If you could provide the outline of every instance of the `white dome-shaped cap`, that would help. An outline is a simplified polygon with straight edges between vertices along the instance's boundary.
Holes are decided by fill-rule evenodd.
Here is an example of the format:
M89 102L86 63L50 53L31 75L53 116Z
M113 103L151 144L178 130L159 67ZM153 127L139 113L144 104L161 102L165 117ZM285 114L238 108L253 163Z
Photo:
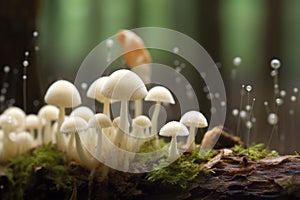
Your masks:
M59 111L60 110L56 107L52 105L47 105L43 106L39 111L38 114L39 117L48 120L46 121L50 121L57 120L58 119Z
M25 127L28 129L36 128L40 128L42 125L42 123L40 119L37 115L33 114L29 114L31 115L26 116L25 123Z
M133 72L129 70L123 69L116 71L109 76L109 78L104 84L101 91L104 96L111 99L120 100L134 100L143 99L148 93L146 88L143 82L139 76Z
M15 127L19 130L22 130L24 127L25 119L26 115L24 111L21 108L17 107L13 107L15 106L11 107L10 107L6 109L3 113L4 114L10 116L12 116L17 122L17 127Z
M79 106L81 107L78 107L71 112L70 115L71 117L74 116L80 117L86 121L87 122L88 122L90 118L94 115L94 113L89 107L83 106Z
M175 121L171 121L164 125L160 130L159 135L164 136L170 137L175 136L185 136L189 135L189 131L188 130L184 125L179 122Z
M190 112L186 112L181 118L180 122L186 126L202 128L207 127L208 125L207 119L205 117L201 112L195 111L188 111Z
M81 98L79 93L77 89L71 82L63 80L59 80L55 82L54 82L48 89L44 98L44 99L47 104L54 105L60 107L68 108L75 107L81 104Z
M90 99L95 99L99 102L103 103L110 100L108 99L110 98L106 98L101 92L103 86L105 82L106 81L107 81L109 77L105 76L94 81L90 86L87 92L87 97L92 98Z
M65 133L73 133L77 131L77 132L82 131L84 131L88 129L88 125L86 121L84 119L74 116L76 117L70 117L64 121L62 125L61 124L60 132Z
M112 126L112 122L111 121L108 117L107 115L100 113L97 114L91 117L88 123L88 126L91 128L99 127L100 128L107 128Z
M133 127L147 128L151 126L151 122L149 118L150 117L148 117L144 115L139 115L141 116L138 116L132 120L132 123Z
M147 101L164 102L167 103L174 104L175 102L171 93L168 89L162 86L155 86L149 90L148 94L145 98L146 102Z
M15 117L10 115L4 114L3 113L0 117L0 125L2 128L3 129L5 127L10 127L11 129L15 129L19 126L18 122Z

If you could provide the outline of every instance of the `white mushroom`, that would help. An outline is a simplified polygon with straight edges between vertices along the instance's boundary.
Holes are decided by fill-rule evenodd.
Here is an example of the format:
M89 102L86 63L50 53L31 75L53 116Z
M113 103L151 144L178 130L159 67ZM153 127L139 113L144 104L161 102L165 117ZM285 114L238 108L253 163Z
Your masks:
M186 145L187 149L187 152L191 152L195 150L196 146L195 144L196 128L204 128L208 126L208 125L207 121L205 117L201 112L195 111L189 111L182 116L180 122L189 128L190 133L189 134Z
M160 110L161 102L167 103L174 104L175 102L171 93L168 89L162 86L156 86L150 89L148 94L145 98L146 101L152 101L156 102L155 108L153 114L152 113L151 123L152 125L151 130L151 134L157 134L157 128L158 118Z
M80 117L86 121L87 122L88 122L90 118L94 115L94 112L88 107L84 106L80 106L76 108L70 113L71 118L73 116L75 116Z
M81 100L80 95L78 91L74 85L70 82L64 80L60 80L55 82L48 88L48 89L44 98L46 103L48 104L57 106L59 109L59 114L56 138L57 145L59 149L64 150L65 146L65 142L61 133L60 132L60 128L65 116L65 108L70 108L75 107L81 104Z
M29 114L25 119L25 128L29 131L33 138L37 141L37 145L40 145L42 142L42 135L41 131L42 127L42 122L40 118L37 115L33 114Z
M60 131L62 133L71 134L75 134L76 150L79 157L81 161L81 164L87 167L89 168L87 169L93 169L94 165L94 164L93 160L86 155L86 152L83 147L81 143L81 140L79 136L79 132L86 131L88 128L88 126L87 122L83 119L79 117L70 117L64 121L61 126Z
M39 110L38 115L41 119L45 119L46 121L46 126L45 124L43 139L42 137L43 144L48 144L46 143L54 142L54 140L53 136L54 136L51 131L51 126L52 122L57 120L58 119L59 111L57 107L50 105L45 105Z
M18 148L18 155L22 154L33 148L36 144L36 141L35 143L34 139L31 134L25 131L21 132L16 135L16 141Z
M112 99L121 101L120 120L120 124L117 135L116 135L114 143L119 147L120 147L123 140L124 133L128 134L129 130L128 121L128 100L134 100L143 99L148 93L146 88L142 80L133 72L129 70L122 69L116 71L110 75L108 80L104 84L101 93L106 97Z
M170 146L169 151L168 161L172 161L176 160L179 156L179 153L177 147L177 136L186 136L189 134L188 130L184 125L179 122L175 121L171 121L164 125L160 130L159 135L168 137L172 137Z
M110 99L105 97L101 92L103 86L106 80L108 80L108 78L109 77L105 76L94 81L90 86L87 92L87 97L94 99L101 103L103 103L103 113L109 117L110 119L110 105L111 101Z
M3 113L4 114L8 116L10 116L14 117L14 118L17 122L18 126L16 128L17 130L15 131L20 131L24 130L25 119L26 115L24 111L21 108L17 107L13 107L15 106L11 107L10 107L6 109Z
M135 152L137 152L138 151L140 147L146 139L147 137L148 139L150 134L149 132L149 128L151 127L151 123L150 119L147 116L141 115L132 120L132 128L133 126L132 134L131 134L134 138L135 139L131 142L134 144L130 144L131 146L130 150L131 149Z

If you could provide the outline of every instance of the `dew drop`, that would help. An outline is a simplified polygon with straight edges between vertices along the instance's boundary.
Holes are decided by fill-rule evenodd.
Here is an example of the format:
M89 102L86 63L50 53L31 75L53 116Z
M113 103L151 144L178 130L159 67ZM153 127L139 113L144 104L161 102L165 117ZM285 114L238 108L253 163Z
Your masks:
M176 83L180 83L181 82L181 78L180 77L176 77L175 79Z
M286 91L285 90L281 90L280 92L280 96L283 97L287 96L286 95Z
M86 90L88 86L89 85L85 82L84 82L82 83L81 84L81 89Z
M218 98L216 99L220 98L220 95L217 91L215 94L215 98Z
M25 51L24 54L27 58L29 55L29 51Z
M296 88L293 88L293 92L295 93L298 93L299 89L298 91L298 88L294 87Z
M290 99L292 102L295 102L297 98L295 97L297 96L291 96Z
M179 65L179 61L178 60L174 60L174 62L173 62L175 66L178 66Z
M112 48L114 44L114 41L111 39L107 39L106 41L106 45L108 48Z
M268 116L268 123L271 125L276 125L278 122L279 121L278 116L276 113L270 113Z
M1 91L2 94L6 94L7 93L7 89L6 88L2 88Z
M278 75L278 71L277 70L273 70L270 72L270 76L273 77L277 76Z
M212 93L208 93L206 96L208 100L212 100L213 98L214 97Z
M226 102L225 101L221 101L220 105L223 107L227 106L226 105Z
M266 101L264 101L264 105L267 106L268 106L268 102Z
M292 109L290 109L289 112L290 115L294 115L294 112L296 112Z
M39 46L35 46L34 49L35 51L39 51L40 50Z
M4 66L4 71L5 73L9 73L10 69L10 66Z
M239 110L237 109L233 109L232 111L232 115L235 116L237 116L239 114Z
M274 89L278 89L279 87L279 85L278 84L274 84L273 88L274 86Z
M186 94L189 99L193 99L194 97L193 91L191 90L187 90Z
M3 185L0 185L0 188L1 190L5 188L4 187Z
M247 112L245 110L241 110L240 113L240 117L244 119L247 115Z
M180 67L176 67L175 70L178 74L179 73L181 72L181 68Z
M26 77L28 76L24 75L22 76L23 80L26 80L28 78Z
M187 90L191 90L192 88L193 87L189 84L188 84L185 86Z
M277 99L275 101L278 106L280 106L284 103L283 99L279 98L275 98Z
M246 124L247 129L251 129L253 126L252 122L251 121L247 121Z
M233 59L233 63L235 66L239 66L240 65L242 61L241 57L236 57Z
M256 122L256 118L254 117L252 117L251 120L254 124Z
M216 108L215 107L211 107L210 111L211 111L212 114L215 114L216 112Z
M245 110L250 111L251 110L251 106L250 105L246 105L245 108Z
M173 52L177 54L179 52L179 48L178 47L174 47L173 50Z
M34 31L33 33L33 37L38 37L39 33L38 31Z
M23 64L24 67L28 67L29 66L29 62L26 60L24 60L22 64Z
M245 88L247 92L251 92L252 90L252 86L251 85L247 85Z
M5 96L4 95L0 95L0 102L4 102L5 100Z
M10 132L8 136L11 141L15 142L16 140L16 136L18 135L14 132Z
M4 82L3 85L4 88L8 88L9 87L9 83L8 82Z
M278 59L274 59L272 60L271 61L271 66L273 69L277 69L280 68L281 64L279 60Z

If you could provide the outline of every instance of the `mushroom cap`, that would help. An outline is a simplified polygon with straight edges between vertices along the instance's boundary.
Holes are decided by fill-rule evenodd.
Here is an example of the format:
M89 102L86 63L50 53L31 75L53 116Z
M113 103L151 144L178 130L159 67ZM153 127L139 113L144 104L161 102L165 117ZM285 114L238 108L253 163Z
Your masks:
M58 119L59 111L60 110L56 107L52 105L47 105L43 106L39 111L38 114L39 117L47 120L48 121L53 121Z
M146 128L150 127L151 126L151 122L149 118L150 117L148 117L144 115L139 115L141 116L138 116L132 120L132 123L133 127Z
M171 121L164 125L160 130L159 135L164 136L170 137L177 136L185 136L189 135L189 131L188 130L182 123L175 121Z
M68 108L75 107L81 104L81 98L79 93L77 89L71 82L63 80L59 80L55 82L48 88L48 89L45 95L44 99L47 104L54 105L60 107Z
M12 127L10 128L15 129L19 126L18 122L15 117L10 115L4 114L3 113L0 117L0 124L2 128L7 127Z
M88 129L88 125L86 121L80 117L74 116L72 117L70 117L63 122L60 129L60 132L65 133L72 133L77 132L84 131Z
M181 118L180 122L186 126L194 127L203 128L208 126L207 120L203 114L201 112L197 111L188 111L190 112L186 112Z
M123 69L113 72L109 77L109 78L104 84L101 91L104 96L111 99L120 100L134 100L143 99L148 93L146 88L143 82L139 76L133 72L129 70Z
M23 129L24 127L25 119L26 115L24 111L21 108L17 107L13 107L15 106L11 107L10 107L6 109L3 113L4 114L10 116L11 116L16 120L18 125L17 126L16 128L19 129Z
M98 114L97 114L91 117L89 121L88 122L88 126L91 128L99 127L100 128L107 128L112 126L112 122L111 121L108 117L107 115L100 113Z
M105 76L94 81L90 86L87 92L87 97L92 98L90 99L95 99L99 102L103 103L109 101L109 98L106 98L101 92L103 86L105 82L106 81L107 81L109 77Z
M174 104L175 102L171 93L168 89L162 86L155 86L149 90L148 94L145 98L146 102L147 101L164 102L167 103Z
M87 122L88 122L90 118L94 115L94 113L89 107L83 106L79 106L81 107L78 107L72 111L70 115L71 117L74 116L80 117L86 121Z
M28 129L36 128L40 128L42 124L42 122L38 116L33 114L28 114L30 115L26 116L25 121L25 127Z

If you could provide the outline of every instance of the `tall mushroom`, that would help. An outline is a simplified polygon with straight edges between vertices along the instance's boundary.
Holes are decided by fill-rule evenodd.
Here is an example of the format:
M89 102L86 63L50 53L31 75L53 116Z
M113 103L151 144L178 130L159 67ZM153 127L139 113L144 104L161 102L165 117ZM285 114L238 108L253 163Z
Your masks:
M145 82L143 83L149 83L151 78L151 57L147 49L145 48L143 40L137 35L133 32L129 30L120 30L117 34L117 38L119 42L122 46L123 53L123 57L125 62L131 69L134 72ZM135 103L135 117L142 114L142 101L140 100L136 100ZM143 65L142 67L138 67L136 66L141 66L139 65Z
M190 132L186 142L187 152L191 152L195 150L196 146L195 144L196 128L204 128L208 126L207 120L203 114L201 112L197 111L188 111L190 112L186 112L181 118L180 122L186 126L190 128L189 129Z
M59 149L64 150L65 146L64 140L62 135L60 132L60 128L62 123L63 123L65 115L65 108L70 108L75 107L81 104L81 98L79 93L75 86L70 82L63 80L59 80L55 82L48 88L48 89L44 98L45 102L48 104L56 106L59 108L59 114L57 130L56 135L56 139L57 145Z
M57 120L58 119L59 111L57 107L50 105L45 105L39 110L38 115L40 118L45 120L46 122L45 129L44 127L44 132L42 140L42 143L45 144L52 142L54 142L53 134L52 134L51 130L51 126L52 122Z
M101 91L104 96L108 98L121 101L120 120L120 125L117 132L114 143L119 147L121 147L121 143L123 140L124 133L128 134L129 130L128 123L128 100L134 100L143 99L148 93L146 88L143 82L138 75L131 71L126 69L122 69L114 72L110 75L108 79L103 86Z
M168 161L174 161L178 158L179 154L177 147L177 136L187 136L189 133L188 129L182 124L179 122L175 121L171 121L164 125L160 130L159 135L168 137L172 137L170 146L169 151Z
M94 99L101 103L103 103L103 113L109 117L110 119L110 105L111 101L110 99L105 97L101 92L103 86L106 80L107 82L108 78L109 77L105 76L94 81L90 86L87 92L87 97Z

